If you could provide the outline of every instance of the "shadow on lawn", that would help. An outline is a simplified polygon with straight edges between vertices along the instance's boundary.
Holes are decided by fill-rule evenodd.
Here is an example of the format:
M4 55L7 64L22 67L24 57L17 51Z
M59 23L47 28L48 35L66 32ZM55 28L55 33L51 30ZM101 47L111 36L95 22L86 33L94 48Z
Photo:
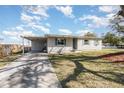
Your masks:
M75 64L76 68L74 70L73 74L71 74L66 78L60 81L62 86L63 87L65 88L69 86L65 85L72 80L75 80L76 81L79 74L83 72L84 73L90 73L94 75L104 79L107 80L118 83L124 85L124 75L123 73L111 72L107 72L109 71L105 72L95 71L88 69L81 64L80 61L83 62L83 61L85 62L89 61L87 62L95 62L95 60L110 56L120 55L124 55L124 52L119 52L117 53L112 53L104 55L96 56L95 57L91 56L87 56L83 55L79 56L71 55L63 56L65 55L58 55L60 56L53 58L56 60L62 60L66 59L64 60L69 60ZM116 63L114 62L97 62L100 63ZM110 75L113 77L109 77L105 75ZM53 61L52 60L53 64L55 64L57 63L53 63L55 62ZM119 62L121 62L120 60ZM123 60L122 62L124 62Z
M63 88L67 88L69 86L65 85L72 80L76 80L75 81L77 80L77 76L81 73L83 72L84 73L90 73L106 80L107 80L118 83L124 85L124 74L120 73L111 72L107 72L93 71L88 69L83 66L83 64L82 64L78 61L72 61L75 63L76 67L74 70L73 74L69 75L67 78L60 81L62 85ZM108 77L103 75L111 75L115 78Z
M106 54L98 56L93 56L79 55L81 56L77 55L69 55L63 56L65 55L53 56L55 55L51 56L53 59L54 61L54 59L57 60L61 60L65 59L70 60L71 59L73 61L86 61L95 62L92 60L103 59L107 57L112 57L124 55L124 50L123 52L119 52ZM107 62L108 63L112 63L116 62L114 63L119 62L124 62L124 57L123 60L119 61L121 60L117 61ZM105 61L104 63L106 63Z

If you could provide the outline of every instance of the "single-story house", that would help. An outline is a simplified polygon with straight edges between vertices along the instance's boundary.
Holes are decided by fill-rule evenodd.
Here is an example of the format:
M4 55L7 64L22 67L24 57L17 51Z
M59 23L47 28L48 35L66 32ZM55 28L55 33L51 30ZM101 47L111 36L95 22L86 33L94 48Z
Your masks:
M102 38L94 37L86 37L80 36L64 35L53 35L47 34L41 37L29 36L24 36L22 37L31 41L32 48L31 46L31 51L36 52L40 52L55 53L64 53L73 51L77 51L92 50L101 50L102 48Z

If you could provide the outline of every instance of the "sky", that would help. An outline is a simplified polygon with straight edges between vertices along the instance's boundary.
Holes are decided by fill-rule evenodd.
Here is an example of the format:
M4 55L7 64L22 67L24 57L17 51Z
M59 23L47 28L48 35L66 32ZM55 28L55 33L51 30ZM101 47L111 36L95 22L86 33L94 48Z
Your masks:
M89 5L75 5L71 6L67 5L55 6L56 5L46 6L45 5L39 6L26 6L14 5L16 6L8 5L1 5L0 8L0 38L2 38L2 42L7 43L15 43L20 44L22 41L20 37L21 35L26 36L42 36L45 34L51 34L70 35L78 35L82 36L86 33L88 32L95 33L99 38L104 32L104 34L109 31L111 31L110 27L108 26L109 24L109 19L112 18L113 15L117 13L118 10L120 10L119 6L93 5L87 6Z

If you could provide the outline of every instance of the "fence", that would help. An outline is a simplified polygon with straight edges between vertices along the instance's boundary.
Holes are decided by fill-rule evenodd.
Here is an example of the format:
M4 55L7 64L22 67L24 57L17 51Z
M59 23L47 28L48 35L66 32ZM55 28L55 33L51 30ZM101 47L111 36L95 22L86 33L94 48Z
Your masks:
M106 49L124 49L124 45L118 45L114 46L104 46L101 48Z
M102 46L103 49L117 49L117 46Z
M124 45L117 45L117 48L122 49L124 49Z

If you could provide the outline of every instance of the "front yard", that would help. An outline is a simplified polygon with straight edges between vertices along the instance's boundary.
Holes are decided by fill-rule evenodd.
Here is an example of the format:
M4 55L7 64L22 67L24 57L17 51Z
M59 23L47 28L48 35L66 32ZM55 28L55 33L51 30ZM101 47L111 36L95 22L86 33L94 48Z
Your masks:
M15 60L21 56L21 54L14 54L4 57L0 57L0 67L2 67L10 63Z
M82 87L93 88L95 87L100 88L98 87L103 88L107 87L111 88L118 87L124 87L124 60L119 61L115 60L111 60L113 56L116 60L115 55L117 56L117 55L121 56L122 60L124 57L124 50L120 50L114 49L109 50L105 49L106 50L97 51L93 51L77 53L73 53L60 55L49 55L50 59L51 62L54 68L58 78L60 81L63 87L71 87L69 88ZM111 58L110 60L106 59L107 56L108 58L108 54ZM118 54L120 53L121 55Z

